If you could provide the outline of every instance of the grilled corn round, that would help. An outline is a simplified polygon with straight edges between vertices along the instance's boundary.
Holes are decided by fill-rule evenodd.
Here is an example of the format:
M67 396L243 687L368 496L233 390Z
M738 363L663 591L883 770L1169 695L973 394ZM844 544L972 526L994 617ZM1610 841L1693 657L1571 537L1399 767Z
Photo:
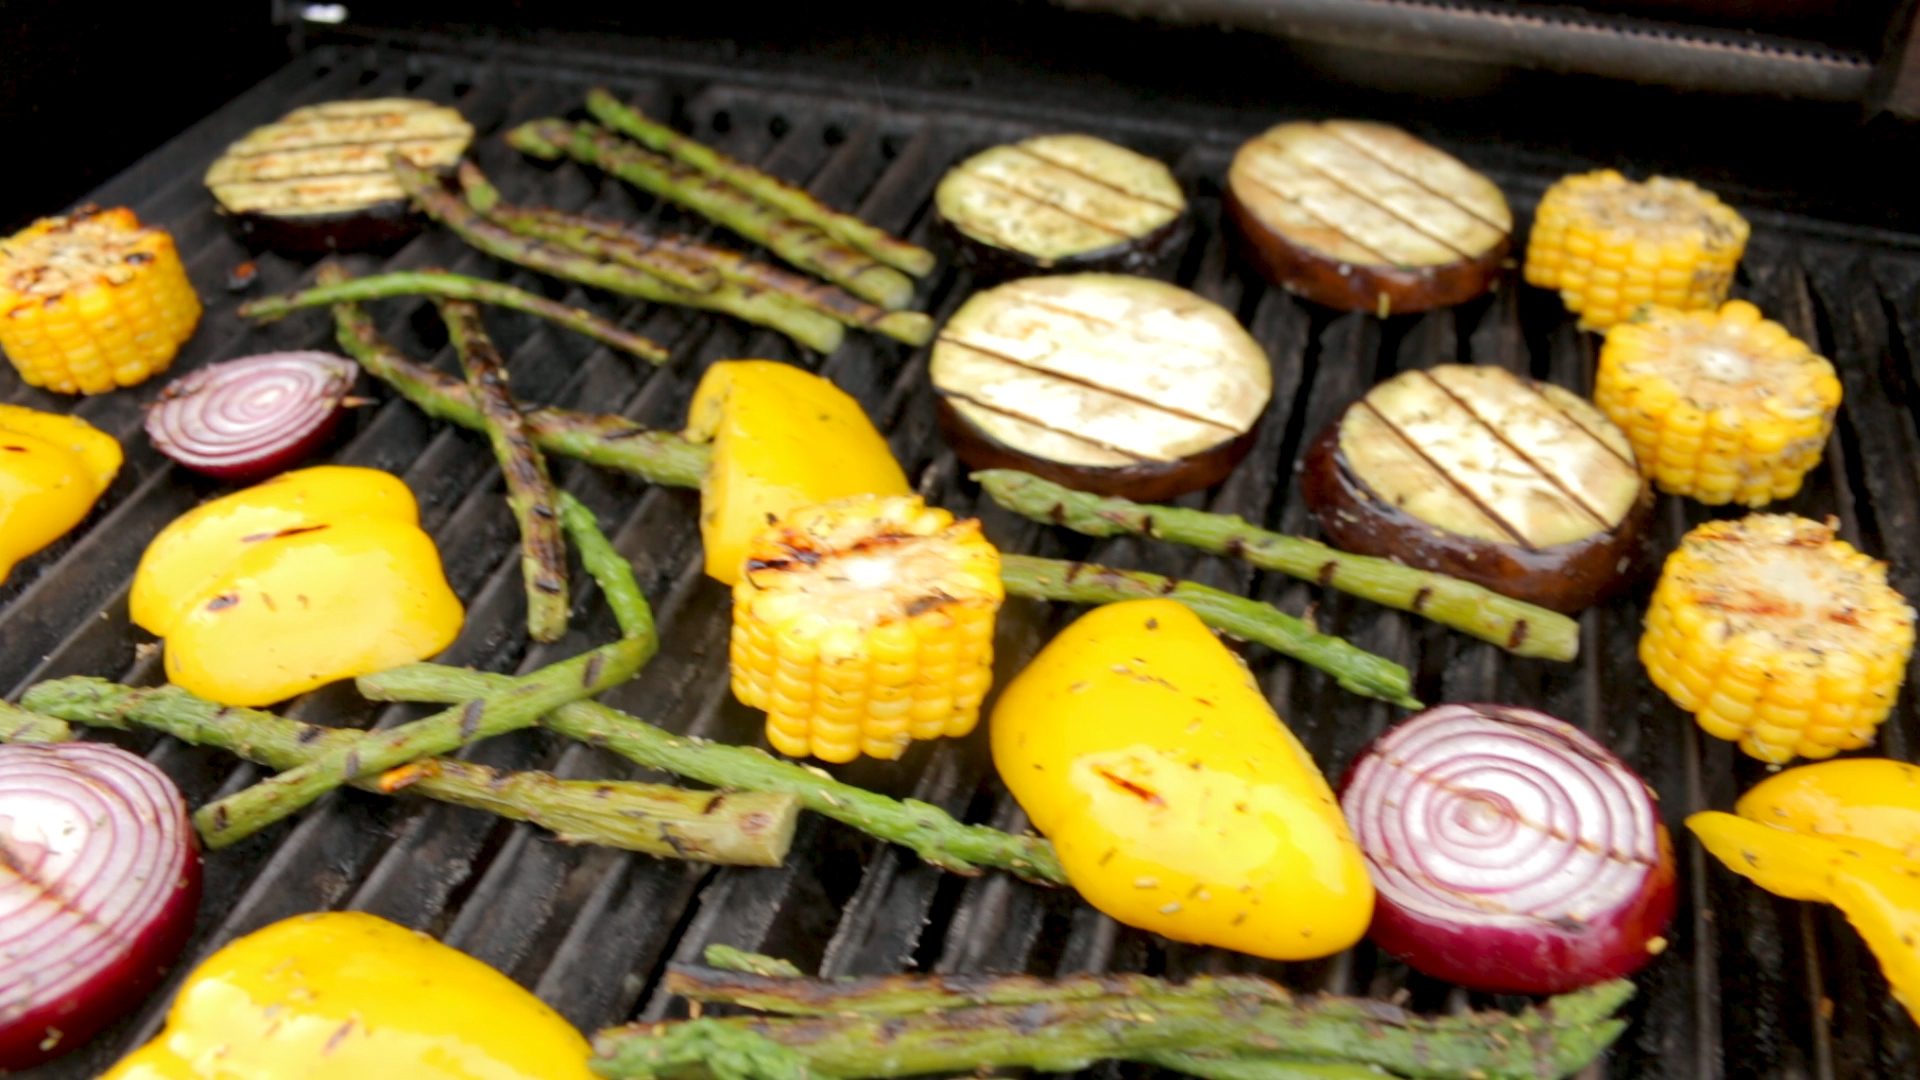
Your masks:
M1789 515L1752 515L1737 521L1709 521L1692 530L1668 559L1649 606L1639 653L1651 679L1712 736L1736 742L1752 757L1779 764L1795 757L1820 758L1868 745L1897 697L1914 640L1914 611L1886 581L1886 566L1834 537L1833 526Z
M1538 206L1523 270L1529 284L1558 290L1569 310L1580 315L1583 328L1601 330L1625 319L1642 305L1651 303L1682 310L1712 308L1724 301L1750 232L1748 223L1714 195L1689 182L1657 176L1638 184L1610 169L1565 177L1549 188Z
M1753 507L1792 496L1821 457L1843 392L1832 365L1746 301L1730 301L1715 311L1684 312L1662 307L1651 307L1610 329L1599 357L1594 401L1629 435L1642 471L1663 490L1715 505L1734 502Z
M191 336L202 311L170 235L164 229L141 225L132 210L87 208L72 215L43 219L0 243L0 346L28 384L64 393L100 393L135 384L168 367L181 344Z
M768 741L781 753L843 763L865 755L886 759L899 758L912 740L965 735L973 729L991 680L994 623L1004 595L997 550L982 536L978 520L959 520L913 496L858 496L794 511L753 539L734 596L731 653L732 690L743 703L766 711Z

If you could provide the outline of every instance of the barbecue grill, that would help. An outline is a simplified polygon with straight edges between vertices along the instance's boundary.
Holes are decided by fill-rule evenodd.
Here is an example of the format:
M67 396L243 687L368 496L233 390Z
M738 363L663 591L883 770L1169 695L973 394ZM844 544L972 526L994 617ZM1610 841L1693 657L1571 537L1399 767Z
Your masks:
M1180 500L1298 534L1315 530L1293 480L1302 444L1378 378L1447 362L1491 363L1587 392L1596 352L1553 296L1507 276L1493 294L1460 307L1386 319L1324 311L1264 285L1238 258L1220 219L1220 186L1233 148L1266 125L1309 110L1270 101L1149 107L1118 85L1052 95L1015 80L1000 88L889 80L847 65L753 65L682 44L376 30L315 28L294 61L92 194L172 229L208 313L174 370L272 348L328 347L332 325L321 312L254 329L235 318L228 273L249 256L214 214L199 177L227 142L305 102L402 94L457 105L479 131L472 153L511 199L701 231L703 223L589 170L522 161L495 136L518 121L574 109L589 86L604 85L725 150L920 244L932 240L931 189L947 166L988 145L1045 130L1086 130L1167 160L1191 193L1199 226L1173 277L1237 313L1273 358L1275 393L1255 450L1219 488ZM1571 666L1517 659L1452 631L1226 560L1136 540L1092 542L1022 520L982 499L936 431L924 350L861 334L825 358L733 321L587 291L496 263L432 228L387 259L349 258L356 272L444 265L594 308L674 349L674 361L656 370L514 313L488 315L521 398L677 427L699 374L716 358L784 359L830 376L862 402L928 500L980 518L1003 547L1179 575L1267 600L1409 667L1421 699L1534 705L1580 726L1613 748L1654 786L1680 847L1681 906L1666 952L1641 976L1627 1034L1589 1075L1620 1078L1920 1076L1920 1035L1836 911L1776 899L1707 861L1679 824L1690 811L1728 807L1765 769L1699 730L1647 682L1634 653L1646 588L1581 617L1581 658ZM1421 977L1365 945L1324 961L1281 965L1169 942L1116 925L1071 896L995 874L964 880L811 814L782 868L713 868L559 843L543 830L444 805L341 790L292 820L208 858L206 893L192 942L165 990L83 1049L23 1076L89 1077L156 1030L180 974L231 938L301 911L351 907L429 932L510 974L582 1028L685 1013L659 986L665 968L716 942L776 954L824 975L925 971L1263 973L1299 989L1373 995L1432 1011L1500 1004ZM1920 399L1920 235L1799 215L1729 193L1756 226L1737 290L1836 362L1847 394L1825 462L1784 510L1838 520L1843 538L1890 561L1894 587L1920 597L1920 436L1913 407ZM162 459L137 432L158 383L82 401L32 391L0 370L0 400L77 413L125 442L128 463L86 523L0 585L0 692L71 673L159 682L158 652L127 622L127 585L145 544L164 524L216 490ZM378 385L333 445L331 461L393 470L411 485L469 619L447 662L505 671L530 669L613 635L598 601L558 645L528 646L514 525L484 439L434 422ZM674 731L757 744L762 721L727 690L727 590L701 575L695 496L555 459L556 479L613 526L661 620L662 653L608 701ZM834 770L845 780L1015 831L1026 825L975 737ZM1278 709L1330 775L1402 714L1340 690L1328 677L1252 647L1245 654ZM1539 193L1578 156L1432 130L1415 129L1499 182L1525 221ZM196 805L254 782L259 771L222 753L139 734L111 737L161 766ZM619 758L536 731L477 745L474 760L577 777L647 777ZM998 678L1010 677L1073 612L1013 599L1001 619ZM375 307L382 331L413 356L458 370L430 304L409 299ZM290 715L326 725L388 726L423 714L416 707L371 705L339 685L296 700ZM1879 751L1907 760L1920 745L1920 705L1911 686L1882 730ZM972 290L967 273L946 264L922 283L918 305L944 319ZM265 255L249 296L309 281L312 267ZM1667 548L1712 510L1667 497L1658 532Z

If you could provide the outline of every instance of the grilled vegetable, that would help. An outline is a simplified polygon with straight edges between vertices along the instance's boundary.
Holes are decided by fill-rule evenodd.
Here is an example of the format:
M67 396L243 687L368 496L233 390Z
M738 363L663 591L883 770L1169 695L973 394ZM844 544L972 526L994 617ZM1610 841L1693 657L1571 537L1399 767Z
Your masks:
M481 417L505 483L507 501L519 527L529 637L538 642L556 642L566 631L570 608L566 563L567 559L556 494L543 454L533 444L523 412L511 394L505 360L487 335L478 308L472 301L436 300L466 377L469 392Z
M100 743L0 746L0 1070L23 1069L75 1048L136 1004L158 981L192 933L200 894L201 862L181 795L164 773L136 755Z
M1920 842L1913 765L1880 759L1848 759L1789 769L1755 786L1737 802L1736 813L1707 812L1691 815L1686 822L1707 850L1731 870L1780 897L1829 903L1839 907L1873 952L1891 988L1893 998L1920 1021L1920 862L1914 855Z
M1513 215L1498 187L1454 158L1393 127L1369 122L1282 123L1240 147L1229 169L1226 204L1252 262L1269 280L1314 302L1342 310L1374 311L1381 317L1462 303L1491 289L1509 249Z
M421 933L361 912L325 912L295 916L239 938L207 959L186 978L159 1035L106 1073L102 1080L355 1080L402 1076L417 1080L592 1080L586 1040L561 1016L500 972Z
M991 469L972 476L996 503L1039 522L1055 524L1090 536L1136 535L1171 541L1242 559L1252 564L1423 616L1498 645L1518 655L1571 661L1579 647L1579 625L1564 615L1506 597L1469 582L1377 558L1338 551L1316 541L1260 529L1235 516L1164 505L1145 505L1077 492L1024 473Z
M987 276L1002 278L1057 271L1151 272L1179 253L1191 231L1184 194L1170 171L1159 161L1088 135L1065 134L1040 136L987 149L950 170L935 191L935 207L968 263Z
M1353 945L1364 934L1374 901L1367 869L1322 775L1235 657L1192 612L1173 599L1111 604L1084 615L1060 634L1007 686L993 712L991 731L995 767L1038 830L1055 842L1071 883L1089 903L1121 922L1181 941L1222 946L1272 959L1295 960L1331 955Z
M900 758L912 740L963 736L972 730L991 679L994 619L1003 597L997 550L982 537L978 520L957 521L945 510L926 507L917 496L858 496L793 510L751 540L743 573L734 588L731 666L733 692L743 703L767 711L767 738L780 753L846 763L863 754L882 759Z
M1752 507L1796 494L1806 473L1819 464L1843 391L1832 365L1746 301L1730 301L1715 311L1686 312L1651 306L1609 330L1600 355L1594 395L1596 404L1630 435L1641 469L1665 492L1690 496L1713 506L1733 501Z
M775 520L796 508L854 495L908 495L912 490L886 442L856 401L827 380L791 365L770 361L745 360L715 362L701 379L689 408L686 438L693 444L712 443L712 456L699 484L702 494L701 529L707 575L730 585L740 580L752 540Z
M736 865L778 865L787 853L797 819L798 800L786 795L733 792L717 804L711 792L619 780L565 780L543 772L508 772L451 758L430 758L388 773L365 775L352 783L363 790L390 794L404 792L544 826L566 843L588 843L672 858ZM218 705L175 686L129 687L84 675L35 684L24 697L48 724L64 724L62 719L95 727L162 732L194 745L216 747L271 768L290 769L360 738L357 729L316 726L257 710ZM25 719L38 714L0 707L0 739L31 742L34 734Z
M119 442L77 417L41 412L16 405L0 404L0 583L4 581L19 561L43 549L82 521L115 478L124 458Z
M171 236L162 228L142 225L132 210L86 207L71 215L42 219L0 243L0 347L28 384L63 393L96 394L135 384L166 368L197 325L202 310Z
M598 87L587 94L587 108L601 122L648 147L713 176L796 219L813 225L832 237L904 272L925 277L935 266L932 253L898 239L852 215L832 210L815 200L805 190L783 182L651 120L604 89Z
M1343 786L1341 802L1379 891L1369 935L1377 946L1427 974L1486 993L1550 994L1632 975L1662 951L1676 900L1673 849L1647 785L1603 746L1572 726L1534 710L1495 705L1444 705L1415 716L1382 736L1357 758Z
M409 490L396 478L375 469L323 466L289 473L202 505L175 520L151 542L135 575L128 603L133 622L166 639L165 669L171 681L201 696L230 705L267 705L338 679L433 655L452 641L462 624L463 610L447 584L434 543L417 525L417 507Z
M1652 304L1682 310L1711 309L1725 299L1749 235L1749 224L1714 195L1687 181L1656 176L1641 184L1631 181L1612 169L1565 177L1548 189L1538 207L1525 258L1525 278L1531 285L1558 290L1569 311L1579 315L1581 327L1602 331L1631 316L1641 305Z
M1271 365L1261 348L1225 309L1181 288L1149 279L1105 273L1021 279L975 295L941 328L928 368L939 399L940 424L962 460L974 468L1017 468L1078 489L1156 502L1217 483L1247 453L1271 392Z
M445 169L455 163L473 138L473 129L457 110L420 100L389 98L321 103L300 108L230 145L205 174L205 183L240 238L250 244L293 254L390 249L416 232L420 224L389 165L389 155L398 153L422 168Z
M1558 611L1575 612L1610 595L1646 562L1645 538L1654 503L1624 434L1587 402L1560 388L1514 376L1501 368L1443 365L1428 371L1409 371L1373 388L1318 437L1305 459L1302 494L1335 546L1453 575Z
M345 399L357 376L355 364L338 356L313 350L256 355L209 365L167 385L146 412L145 429L157 449L189 469L236 483L258 480L301 460L320 446L334 430L345 410Z
M1914 610L1886 582L1886 566L1835 537L1834 526L1788 515L1752 515L1737 521L1709 521L1690 531L1667 561L1649 606L1638 653L1653 683L1689 712L1709 735L1738 742L1746 754L1776 764L1797 756L1819 758L1869 745L1899 693L1914 640Z
M1023 976L896 976L831 980L747 976L674 964L664 983L669 991L699 1002L725 1003L776 1014L624 1026L598 1033L596 1067L605 1077L664 1077L698 1061L726 1061L731 1080L795 1080L806 1075L852 1078L958 1073L1025 1067L1042 1072L1077 1072L1108 1056L1214 1080L1385 1080L1402 1075L1430 1080L1550 1080L1577 1072L1625 1029L1626 1021L1609 1017L1634 994L1632 984L1621 980L1553 999L1515 1015L1497 1010L1427 1018L1380 1002L1325 994L1300 998L1260 976L1202 976L1180 983L1134 974L1083 975L1052 979ZM755 956L749 962L764 966L783 962Z

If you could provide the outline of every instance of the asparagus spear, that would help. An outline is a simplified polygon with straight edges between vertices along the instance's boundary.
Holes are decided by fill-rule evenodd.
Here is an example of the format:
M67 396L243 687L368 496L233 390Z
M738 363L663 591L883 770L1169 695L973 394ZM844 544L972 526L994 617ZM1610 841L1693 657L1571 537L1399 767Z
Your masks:
M509 285L443 272L402 271L349 279L343 272L332 283L281 295L258 298L241 305L238 314L270 323L298 309L408 295L422 295L476 301L536 315L613 347L658 364L671 358L667 349L639 335L633 334L583 309L571 308Z
M544 450L633 475L650 482L682 487L697 487L710 462L710 447L688 442L675 434L641 428L618 416L593 415L542 408L525 413L528 429L536 445ZM378 335L372 321L356 303L335 303L336 338L345 352L429 415L478 431L485 426L465 383L406 358ZM346 271L330 264L320 269L322 283Z
M999 505L1038 521L1054 523L1090 536L1105 537L1124 534L1163 539L1238 558L1265 569L1275 570L1434 620L1521 655L1563 661L1573 661L1579 648L1579 624L1570 617L1444 574L1419 570L1389 560L1341 552L1322 543L1256 528L1238 517L1166 506L1147 505L1076 491L1027 473L1010 470L986 470L972 475Z
M750 952L714 942L705 947L703 954L706 963L716 969L724 971L735 971L764 976L784 976L798 978L803 976L801 970L791 962L774 957Z
M629 781L566 781L541 772L506 772L452 759L430 758L407 767L407 775L360 776L352 784L369 792L407 790L436 800L541 825L569 843L591 843L668 858L736 865L777 866L786 856L798 815L799 801L787 795L751 793L725 795ZM357 744L364 732L310 725L258 710L219 706L172 685L137 689L90 677L73 677L35 685L25 696L34 709L75 722L118 729L149 728L197 745L220 748L270 768L289 769L313 760L324 750ZM62 720L0 706L0 741L63 741L41 737Z
M798 267L842 285L851 292L889 309L901 309L913 298L913 281L893 268L839 242L812 224L788 217L726 183L621 139L615 133L593 124L572 125L556 119L530 121L507 134L508 144L529 155L550 160L566 155L609 172L627 182L694 211L767 248Z
M1514 1015L1496 1013L1434 1021L1395 1010L1378 1010L1367 1020L1352 1015L1369 1004L1340 999L1199 997L1168 986L1124 995L1012 1005L961 1005L909 1015L883 1016L857 1012L802 1018L743 1017L607 1029L596 1036L594 1069L607 1078L700 1076L699 1063L718 1060L722 1067L707 1075L764 1078L817 1075L850 1080L1019 1067L1067 1073L1108 1057L1238 1067L1205 1075L1254 1077L1256 1067L1302 1058L1323 1063L1375 1067L1400 1075L1433 1080L1553 1080L1585 1067L1619 1035L1624 1021L1587 1018L1598 1006L1610 1013L1633 992L1630 982L1616 980ZM1569 1001L1571 1018L1560 1016L1560 1001Z
M477 306L468 300L435 300L464 369L468 387L505 480L508 504L520 528L522 569L527 593L527 625L530 638L542 642L556 642L566 631L570 606L566 572L566 551L553 484L544 458L534 445L524 419L510 392L505 361L487 335Z
M1360 649L1337 637L1320 633L1269 605L1199 585L1148 574L1002 553L1002 577L1009 592L1035 598L1093 603L1170 596L1190 606L1208 625L1245 640L1256 641L1331 673L1350 691L1415 709L1422 706L1411 694L1411 677L1404 667ZM621 453L610 452L584 458L662 483L696 487L704 471L706 447L661 434L643 448L629 443ZM405 381L394 384L431 414L471 427L479 427L478 418L425 378L397 372ZM548 409L577 436L552 447L558 453L577 453L595 447L589 429L606 420ZM352 313L338 314L343 342L353 356L371 352L363 334L356 328L349 343ZM672 455L673 471L651 466L655 454ZM380 357L368 368L380 377L391 362Z
M459 707L385 731L368 733L352 744L323 749L312 760L201 808L195 815L196 825L211 848L229 845L306 806L334 787L423 758L449 753L470 742L535 725L543 714L570 702L590 697L630 678L656 652L658 640L651 614L628 565L605 539L592 515L572 502L564 502L562 519L621 624L622 639L521 677L505 677L499 686L463 699Z
M911 275L923 278L935 265L933 253L901 240L856 217L824 206L802 189L783 182L648 119L639 110L624 104L603 88L596 88L587 95L587 110L602 123L657 151L724 181L795 218L814 225L835 238Z
M710 743L696 738L674 736L640 719L596 702L580 701L558 709L542 718L541 725L563 736L607 749L642 765L731 790L792 794L807 809L850 825L877 838L912 849L926 862L957 874L974 875L983 867L1003 869L1038 883L1066 885L1066 877L1050 844L1043 838L1011 835L985 826L962 824L936 806L913 800L897 800L832 779L827 773L776 758L758 748ZM359 692L374 701L459 702L506 686L510 677L431 664L410 664L358 678Z
M72 741L75 735L66 721L0 701L0 742L47 744Z
M777 292L844 325L875 331L913 345L923 345L932 337L933 321L927 314L910 311L887 311L834 286L751 259L739 252L706 245L681 236L655 234L638 226L602 218L505 203L476 165L462 161L458 174L467 202L491 220L520 235L548 241L586 255L634 266L652 252L666 252L715 269L724 279L746 287Z
M443 187L436 176L396 157L393 166L396 177L417 205L477 249L501 259L562 278L655 302L718 311L779 331L803 346L825 353L837 348L845 333L839 324L774 293L754 292L722 281L706 292L685 289L633 268L587 257L545 243L521 237L491 222Z
M1411 677L1404 667L1365 651L1336 636L1325 635L1268 604L1197 584L1145 573L1002 552L1001 575L1008 593L1035 598L1101 604L1135 599L1170 598L1185 604L1210 626L1240 639L1258 642L1329 673L1348 691L1414 709L1424 707L1411 693Z

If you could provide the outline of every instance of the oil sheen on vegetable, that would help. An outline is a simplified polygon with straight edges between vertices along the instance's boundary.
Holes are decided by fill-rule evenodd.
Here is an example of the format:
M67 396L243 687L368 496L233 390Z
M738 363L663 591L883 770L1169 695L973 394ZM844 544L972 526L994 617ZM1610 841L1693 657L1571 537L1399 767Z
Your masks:
M1144 600L1098 607L1068 627L1007 687L990 720L995 766L1037 828L1053 840L1073 886L1095 907L1124 923L1186 942L1221 946L1272 959L1293 960L1327 956L1353 945L1367 929L1375 897L1366 867L1331 791L1310 757L1273 711L1241 662L1185 606L1171 600Z

